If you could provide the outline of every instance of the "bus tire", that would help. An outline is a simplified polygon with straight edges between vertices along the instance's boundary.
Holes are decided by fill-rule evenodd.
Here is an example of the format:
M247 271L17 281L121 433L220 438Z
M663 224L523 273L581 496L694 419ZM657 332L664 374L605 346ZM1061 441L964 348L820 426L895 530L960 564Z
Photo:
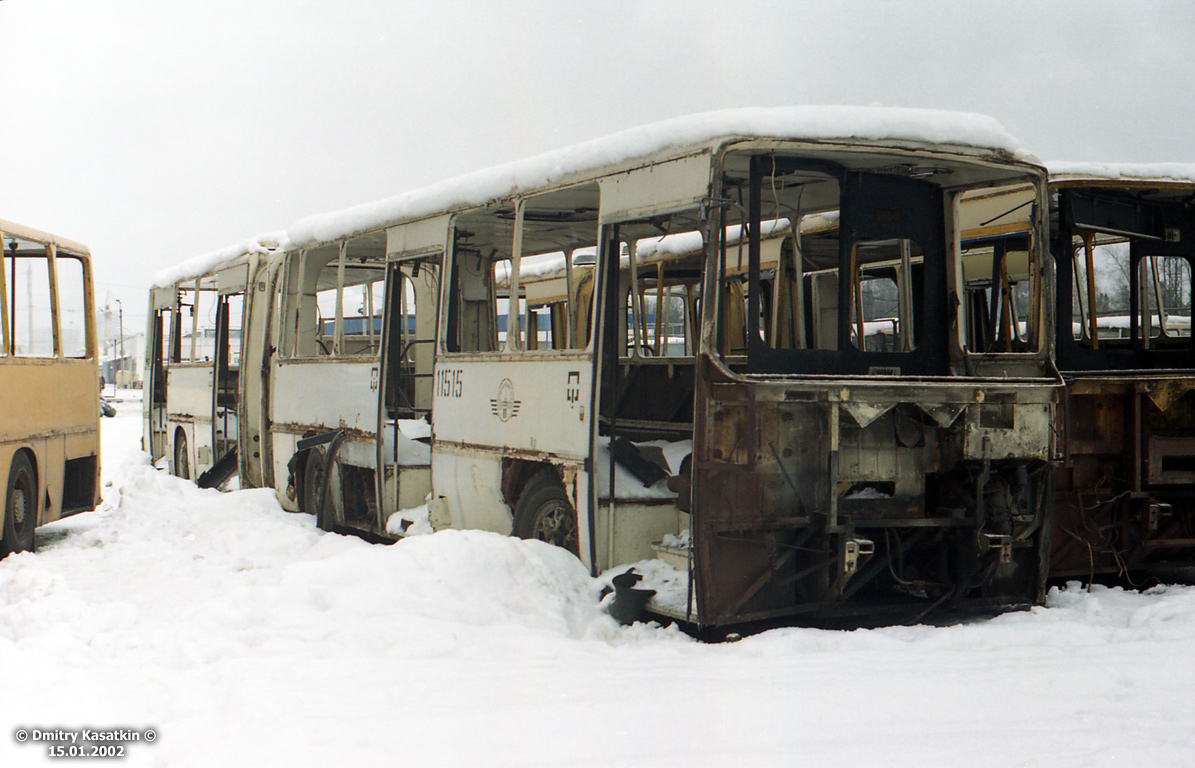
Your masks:
M34 468L27 454L19 450L14 456L8 475L6 490L3 534L0 549L6 554L32 550L34 546L34 532L39 514L37 478Z
M190 480L189 455L187 440L185 431L181 428L176 431L174 443L174 458L172 469L175 476L185 479Z
M323 452L318 449L310 449L305 460L300 507L301 512L313 515L320 530L331 531L331 516L325 512L329 506L328 492L324 491L325 499L324 510L319 510L319 498L321 489L325 482L325 458Z
M567 496L566 490L556 472L549 468L544 468L531 477L524 488L515 507L513 535L523 539L536 539L558 546L571 552L575 555L579 555L577 515Z

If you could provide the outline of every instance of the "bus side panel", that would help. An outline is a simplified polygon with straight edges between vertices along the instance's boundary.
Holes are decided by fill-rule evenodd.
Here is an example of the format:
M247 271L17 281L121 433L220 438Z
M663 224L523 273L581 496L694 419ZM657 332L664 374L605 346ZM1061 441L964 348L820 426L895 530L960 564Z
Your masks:
M31 359L9 358L0 367L0 391L5 392L6 414L10 424L0 436L4 449L0 454L0 482L6 483L13 456L18 448L23 446L31 450L38 477L39 497L43 504L48 492L51 504L43 509L38 525L60 519L64 494L64 467L67 460L94 457L94 462L88 464L89 476L77 478L92 505L99 501L99 404L98 379L94 359Z
M213 464L212 449L211 410L213 378L213 369L210 365L176 364L170 368L167 387L167 432L173 457L175 448L176 434L180 426L186 432L191 463L191 477L197 477Z
M376 433L378 400L377 394L379 363L374 357L361 360L316 360L286 362L275 367L271 408L274 428L301 427L324 431L341 427L371 434Z
M433 423L432 482L435 495L446 499L452 528L474 528L509 534L512 530L514 498L504 498L505 458L562 467L567 480L583 470L589 444L591 357L581 354L567 357L557 356L477 360L455 359L437 361L433 383ZM586 509L573 486L566 482L566 492L574 509Z
M347 361L343 359L316 358L281 362L272 366L269 405L269 433L262 438L268 441L273 470L274 486L281 504L290 511L299 511L299 488L291 468L302 470L302 462L292 465L298 442L302 437L344 428L353 432L350 436L356 440L375 441L377 424L379 361L375 358Z
M448 527L460 529L477 529L507 534L512 532L513 513L502 497L502 459L497 452L450 448L437 446L432 453L432 486L436 495L446 500L450 519Z
M30 359L9 358L0 367L0 392L4 392L7 428L0 440L10 436L43 434L64 431L86 431L96 435L96 452L98 456L98 434L99 404L98 375L94 361L85 359Z
M484 362L450 359L437 361L433 386L435 441L490 448L502 454L518 453L541 457L548 461L562 459L581 461L588 453L592 362L589 356L562 358L555 355L551 358L493 360Z

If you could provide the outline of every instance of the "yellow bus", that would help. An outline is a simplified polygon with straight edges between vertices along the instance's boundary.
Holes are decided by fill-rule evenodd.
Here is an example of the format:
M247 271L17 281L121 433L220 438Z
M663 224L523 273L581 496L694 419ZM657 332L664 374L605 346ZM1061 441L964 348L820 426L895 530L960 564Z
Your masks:
M0 518L0 556L33 549L35 528L74 513L92 510L100 502L99 402L94 299L89 252L85 245L0 219L3 259L0 271L0 463L0 477L4 478L4 514Z

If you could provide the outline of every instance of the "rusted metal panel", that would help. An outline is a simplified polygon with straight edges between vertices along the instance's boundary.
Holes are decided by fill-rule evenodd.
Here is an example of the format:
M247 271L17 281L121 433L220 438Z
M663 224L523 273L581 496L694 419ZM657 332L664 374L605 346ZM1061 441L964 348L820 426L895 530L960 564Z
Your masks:
M1107 573L1125 575L1165 566L1177 566L1195 562L1195 547L1189 542L1195 534L1195 397L1185 395L1195 388L1189 376L1136 375L1076 378L1070 385L1063 414L1066 460L1059 476L1051 575L1061 578Z
M898 590L920 591L946 599L957 589L961 598L994 602L1031 602L1039 597L1044 574L1043 527L1051 505L1045 499L1057 388L1054 384L986 391L978 384L887 386L729 380L716 364L702 358L698 394L709 406L697 414L694 510L698 609L702 623L717 624L811 612L837 612L860 600L881 604ZM986 576L970 585L962 562L984 564ZM967 441L983 443L972 455L960 449ZM945 569L937 560L956 561Z

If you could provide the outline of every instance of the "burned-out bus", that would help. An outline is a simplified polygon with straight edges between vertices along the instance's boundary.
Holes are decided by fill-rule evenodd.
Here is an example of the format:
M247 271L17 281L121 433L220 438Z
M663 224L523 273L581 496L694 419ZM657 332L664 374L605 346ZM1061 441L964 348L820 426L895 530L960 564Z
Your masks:
M1067 384L1060 411L1061 456L1051 570L1054 576L1071 578L1107 574L1133 579L1165 568L1195 564L1195 366L1195 341L1191 334L1193 273L1195 254L1195 165L1109 165L1056 163L1050 167L1052 249L1058 277L1057 364Z
M93 509L100 503L99 374L93 290L89 252L85 245L29 227L0 220L0 383L3 404L0 408L0 478L4 478L4 511L0 518L0 557L34 548L34 528L72 514Z
M572 550L592 572L665 560L680 590L659 589L648 610L705 626L896 608L916 615L943 605L1031 604L1042 596L1053 495L1054 416L1059 381L1053 374L1045 175L994 121L974 115L865 108L790 108L715 113L656 124L357 208L299 221L273 248L239 247L158 279L152 314L178 324L208 291L215 309L190 320L193 330L211 318L214 345L206 371L188 406L174 408L175 362L158 370L165 383L155 456L178 455L179 436L188 437L187 458L214 483L239 464L242 485L274 486L284 507L314 513L323 525L394 537L447 528L482 529L549 541ZM223 296L245 296L240 334L222 315ZM202 458L190 448L186 416L212 435ZM151 361L179 358L152 324ZM222 393L236 424L219 422Z

